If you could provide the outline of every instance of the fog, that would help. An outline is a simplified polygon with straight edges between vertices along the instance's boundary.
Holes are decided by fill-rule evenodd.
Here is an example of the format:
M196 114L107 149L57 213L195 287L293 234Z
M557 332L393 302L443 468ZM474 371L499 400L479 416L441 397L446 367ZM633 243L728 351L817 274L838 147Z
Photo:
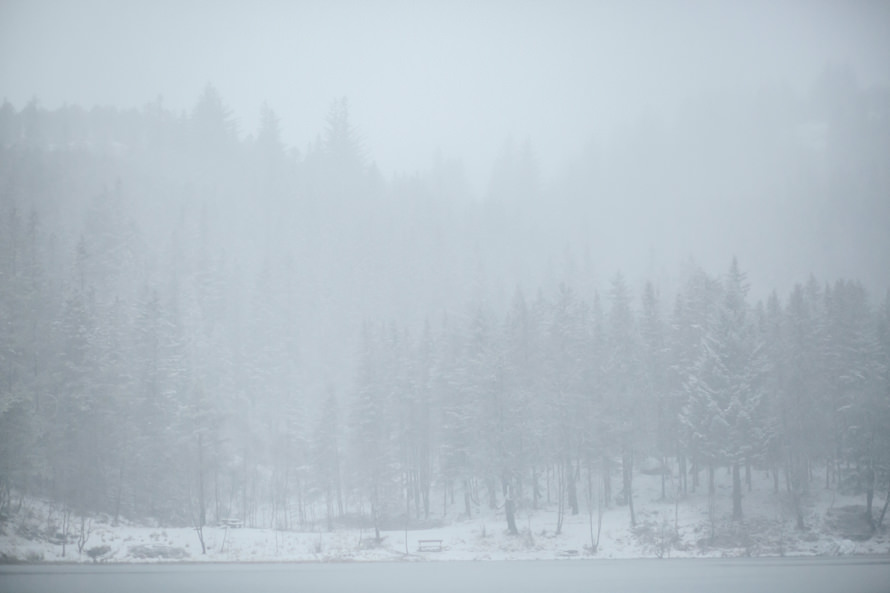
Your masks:
M248 10L239 2L156 2L133 5L116 2L5 2L3 8L0 72L5 96L19 107L35 95L48 109L68 104L140 107L160 94L170 110L189 110L206 82L213 82L234 112L242 133L256 131L261 103L266 102L281 116L286 141L302 149L319 131L332 98L349 96L356 120L384 173L408 172L429 167L436 149L464 160L481 190L493 159L506 137L531 138L548 173L555 174L594 137L602 137L644 117L671 122L680 106L708 94L753 94L767 86L806 92L827 65L850 64L863 87L886 82L890 9L880 2L794 2L772 3L635 2L629 3L431 2L257 2Z
M872 227L851 246L845 237L820 239L826 249L791 246L776 238L771 223L813 226L823 222L803 219L822 206L813 188L790 187L788 166L766 171L751 160L770 160L790 133L821 146L820 134L829 117L826 109L804 108L828 69L848 71L858 89L883 88L870 110L886 110L890 9L881 2L806 2L723 4L692 2L574 3L469 3L359 2L259 3L247 10L238 2L121 4L117 2L4 2L0 41L0 74L4 96L18 108L34 97L48 110L67 105L140 108L157 98L173 113L188 112L207 82L218 88L242 136L255 133L264 102L279 114L284 142L302 151L320 134L332 100L347 96L353 122L383 177L428 170L439 156L460 161L474 196L486 195L493 165L507 141L529 141L545 187L558 188L567 171L594 151L601 166L650 177L645 151L688 152L698 159L706 139L690 136L690 126L714 133L730 152L718 168L705 161L680 184L660 178L661 189L646 188L649 199L672 210L627 221L616 202L627 201L618 191L597 195L597 218L616 220L624 232L602 269L611 275L617 268L645 275L652 251L670 271L689 255L713 269L735 254L751 265L756 290L765 292L811 273L860 277L880 289L887 285L887 249L877 250ZM740 225L726 219L733 200L750 201L758 214ZM849 222L850 226L890 221L886 205ZM760 206L793 202L764 216ZM736 177L726 184L722 165L735 169ZM665 161L662 172L683 166ZM743 230L763 221L767 228ZM786 251L776 263L775 249Z
M621 496L633 522L633 460L655 456L684 475L733 469L733 521L742 517L739 469L784 470L797 509L818 465L839 489L842 460L865 473L869 521L874 490L886 482L887 390L890 234L890 5L884 2L255 2L22 2L0 2L0 203L3 207L0 358L3 510L17 493L50 497L76 512L151 517L200 525L234 515L247 523L303 528L324 515L328 527L353 512L379 526L398 512L429 517L433 487L463 491L466 517L474 514L468 494L482 484L493 509L506 500L537 509L539 472L560 471L560 495L577 514L582 471L608 506L614 502L610 474L622 466ZM802 425L788 426L787 415L803 409Z

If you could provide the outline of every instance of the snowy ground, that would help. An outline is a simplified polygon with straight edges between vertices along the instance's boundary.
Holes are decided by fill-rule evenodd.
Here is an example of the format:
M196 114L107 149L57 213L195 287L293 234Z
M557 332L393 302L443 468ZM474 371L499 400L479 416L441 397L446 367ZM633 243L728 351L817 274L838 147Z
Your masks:
M100 562L208 561L213 562L274 561L288 562L363 561L405 560L409 561L506 560L594 557L601 558L765 556L875 554L890 554L890 534L886 529L869 537L861 520L863 496L849 497L816 488L804 502L807 531L797 531L785 494L773 495L771 479L762 472L755 473L754 490L744 496L745 521L731 522L730 479L722 470L718 476L718 493L713 539L708 514L708 497L703 488L677 503L660 500L660 476L639 475L635 480L636 529L630 527L628 507L614 505L605 511L598 551L591 554L590 518L582 501L581 515L566 515L561 534L554 533L557 521L555 505L536 511L521 508L516 516L521 535L508 535L503 511L482 509L472 518L445 517L438 528L385 531L380 545L372 545L370 532L341 528L332 532L303 532L266 529L204 527L207 552L203 555L194 529L127 525L111 526L109 522L94 518L81 554L75 541L68 544L63 558L61 545L47 536L48 504L26 500L20 512L0 523L0 561L92 562L88 550L101 551ZM419 552L418 540L442 540L442 551ZM71 533L79 533L80 519L72 519Z

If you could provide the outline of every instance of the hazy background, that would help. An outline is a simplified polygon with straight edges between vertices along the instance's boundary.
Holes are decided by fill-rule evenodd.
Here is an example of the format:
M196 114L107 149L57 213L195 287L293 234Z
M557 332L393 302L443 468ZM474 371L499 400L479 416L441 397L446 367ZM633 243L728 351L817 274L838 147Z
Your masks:
M608 136L620 125L644 116L670 120L685 101L709 93L753 92L765 85L784 85L805 92L827 64L849 63L864 86L888 82L890 46L890 2L762 2L253 2L250 7L240 2L3 1L0 19L0 90L18 108L35 95L47 109L70 104L139 107L160 95L168 109L188 110L207 81L217 86L245 133L255 130L264 100L281 116L285 140L302 150L319 131L332 98L346 96L368 146L384 174L428 167L436 150L463 160L476 190L484 189L493 159L507 136L531 139L546 174L553 174L592 137Z

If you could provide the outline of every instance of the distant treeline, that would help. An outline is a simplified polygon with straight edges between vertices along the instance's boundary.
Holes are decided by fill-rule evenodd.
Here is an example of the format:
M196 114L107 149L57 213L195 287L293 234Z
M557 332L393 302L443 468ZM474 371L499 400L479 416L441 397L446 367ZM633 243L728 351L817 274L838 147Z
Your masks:
M797 507L809 488L825 486L863 492L873 521L873 498L890 485L890 300L870 301L861 282L808 280L759 303L750 298L747 277L735 260L717 277L691 264L664 290L660 276L638 291L620 273L603 283L589 258L566 246L591 232L584 222L595 219L598 191L622 195L618 177L602 179L582 167L564 187L542 187L529 144L506 151L496 166L487 198L472 200L457 162L440 158L429 172L383 179L352 125L345 100L334 103L320 138L300 153L283 145L276 115L265 108L258 133L242 138L217 92L208 86L191 113L176 115L157 102L134 111L2 105L0 117L0 517L24 495L45 496L65 511L198 525L236 517L248 524L295 528L334 523L357 513L378 528L394 517L426 518L455 505L469 516L479 502L508 509L556 503L561 514L622 503L634 518L633 478L642 463L663 470L665 498L713 486L713 474L721 466L733 471L733 516L743 517L743 491L753 469L768 470ZM831 192L872 192L887 185L885 165L862 156L838 162ZM839 146L857 146L873 135L840 125ZM654 187L636 185L627 180L634 213L650 202L634 200ZM863 99L851 120L875 111ZM794 173L815 184L806 166ZM841 165L866 174L845 177Z

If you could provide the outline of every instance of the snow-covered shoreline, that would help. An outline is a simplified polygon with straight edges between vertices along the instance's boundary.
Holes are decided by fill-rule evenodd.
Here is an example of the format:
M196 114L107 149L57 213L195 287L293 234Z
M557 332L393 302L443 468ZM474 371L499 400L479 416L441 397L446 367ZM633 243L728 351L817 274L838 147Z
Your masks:
M876 554L890 554L890 535L885 528L873 534L851 533L848 517L856 517L862 504L862 496L848 496L825 490L814 490L804 503L806 530L796 530L784 493L774 494L767 476L761 475L752 492L746 494L746 518L733 523L724 484L718 482L718 506L713 528L708 514L708 496L705 492L691 493L678 503L660 499L660 478L641 475L637 479L637 525L631 529L626 506L614 506L604 511L598 551L591 554L591 518L595 529L597 517L584 512L564 517L561 533L556 534L557 514L555 505L538 510L520 509L516 515L520 534L509 535L502 510L478 508L475 517L445 516L435 528L381 531L381 542L373 542L373 530L341 527L329 532L204 526L205 554L194 528L147 526L122 523L113 527L108 517L95 517L84 524L87 535L78 554L79 519L72 521L64 557L60 541L46 535L52 532L53 510L47 503L29 499L0 525L0 557L4 562L141 563L174 562L205 563L268 562L471 561L578 559L774 557ZM441 540L442 551L418 551L419 540Z

